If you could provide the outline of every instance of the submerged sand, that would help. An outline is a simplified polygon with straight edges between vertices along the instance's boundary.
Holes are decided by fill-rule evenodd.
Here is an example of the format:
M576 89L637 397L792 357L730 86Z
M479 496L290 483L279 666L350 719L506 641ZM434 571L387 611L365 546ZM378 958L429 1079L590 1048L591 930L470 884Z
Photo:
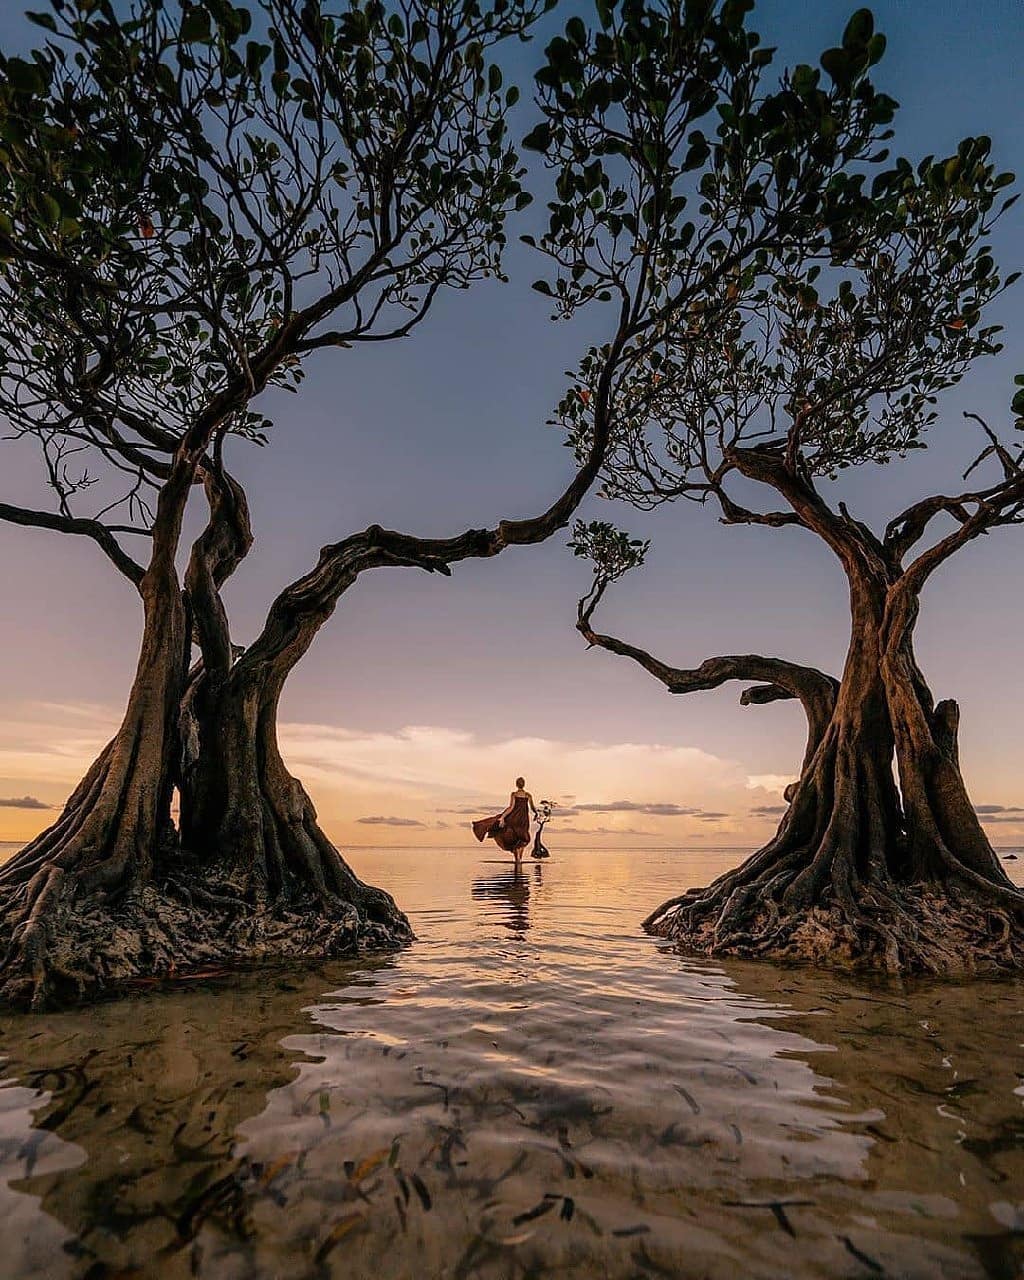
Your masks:
M735 860L734 852L567 852L552 842L554 858L518 877L472 852L365 851L353 857L360 873L392 890L410 913L421 942L387 961L213 980L52 1018L6 1017L0 1028L0 1214L5 1224L0 1276L416 1277L629 1276L730 1277L1015 1277L1024 1261L1024 981L905 987L752 964L696 963L639 934L638 921L653 902Z

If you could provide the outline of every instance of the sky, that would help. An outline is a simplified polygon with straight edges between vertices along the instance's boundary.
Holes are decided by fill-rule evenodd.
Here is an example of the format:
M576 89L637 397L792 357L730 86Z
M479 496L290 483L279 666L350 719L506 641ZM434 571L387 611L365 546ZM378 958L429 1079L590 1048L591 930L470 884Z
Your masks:
M804 720L796 703L742 709L737 685L680 699L626 660L584 647L572 624L590 574L557 537L542 546L457 566L450 580L399 568L362 575L288 683L281 710L282 751L315 800L324 828L341 844L460 844L470 839L469 819L500 809L520 772L534 795L561 803L548 843L756 846L770 835L803 750ZM547 418L583 348L601 329L551 323L548 304L528 286L541 273L529 250L515 244L506 261L512 284L491 283L440 300L427 323L407 341L318 358L298 397L268 396L277 424L267 449L237 449L232 466L249 493L257 543L226 591L237 642L253 638L275 593L315 562L319 547L373 523L436 536L543 510L569 477L570 458ZM134 591L87 541L0 524L0 841L28 839L47 824L119 720L137 657L141 611ZM844 579L825 547L804 531L722 527L709 510L677 505L645 517L590 497L582 515L613 520L654 542L647 565L611 590L598 625L685 667L715 653L762 652L840 672L848 627ZM941 570L926 590L917 653L936 695L961 701L964 772L996 845L1024 844L1024 676L1019 659L1024 618L1020 570L1023 531L1010 529L980 540ZM873 8L890 46L875 81L900 101L896 146L910 157L951 152L962 135L988 133L999 166L1024 175L1024 140L1018 89L1024 13L1020 0L883 0ZM844 479L841 496L876 528L918 496L952 488L977 450L961 416L969 408L1004 428L1013 375L1024 370L1024 281L992 313L1006 326L1005 350L945 399L926 454ZM784 62L811 61L838 39L852 5L831 0L761 0L753 23ZM47 499L32 450L0 443L0 498L40 505ZM995 242L1005 272L1024 267L1024 202L1009 214ZM23 48L31 32L9 0L0 8L0 46ZM544 41L540 38L516 55L523 82Z

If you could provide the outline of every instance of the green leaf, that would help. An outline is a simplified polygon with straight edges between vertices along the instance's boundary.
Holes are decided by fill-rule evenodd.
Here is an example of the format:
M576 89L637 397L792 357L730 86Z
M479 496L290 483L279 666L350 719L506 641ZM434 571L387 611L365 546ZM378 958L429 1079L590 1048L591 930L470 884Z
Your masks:
M209 15L206 10L198 7L194 7L185 11L183 15L179 35L181 41L186 44L190 43L205 42L210 39L210 24Z
M570 41L580 49L584 48L587 42L587 33L585 25L578 16L571 17L565 26L566 34Z
M25 16L34 24L52 32L56 33L57 29L56 21L52 14L43 12L36 12L28 11Z
M56 200L47 193L39 193L36 197L37 208L45 225L52 227L58 226L62 215L60 206Z
M854 64L852 58L843 48L832 48L823 53L820 60L822 66L839 89L847 89L851 85L854 74Z
M549 148L552 138L552 132L550 124L546 121L537 125L523 140L522 146L526 149L539 152L545 152Z
M16 57L8 59L6 67L7 79L16 91L32 94L40 94L46 90L46 78L41 70L37 65Z
M256 76L263 64L271 54L271 46L250 40L247 45L246 52L246 66L251 75Z
M859 50L865 47L874 34L874 19L871 11L865 7L854 12L845 28L842 40L843 48L849 50Z
M799 64L794 69L791 76L792 89L801 97L805 97L816 88L820 77L817 70L806 64Z

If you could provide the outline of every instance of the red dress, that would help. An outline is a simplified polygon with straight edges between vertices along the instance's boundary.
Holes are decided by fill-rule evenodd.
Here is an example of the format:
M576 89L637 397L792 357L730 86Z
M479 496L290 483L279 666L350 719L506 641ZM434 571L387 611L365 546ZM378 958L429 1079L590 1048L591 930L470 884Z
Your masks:
M510 852L529 843L530 833L529 800L527 796L515 797L512 811L507 816L502 827L498 827L499 815L477 820L472 825L475 836L481 842L489 836L505 851Z

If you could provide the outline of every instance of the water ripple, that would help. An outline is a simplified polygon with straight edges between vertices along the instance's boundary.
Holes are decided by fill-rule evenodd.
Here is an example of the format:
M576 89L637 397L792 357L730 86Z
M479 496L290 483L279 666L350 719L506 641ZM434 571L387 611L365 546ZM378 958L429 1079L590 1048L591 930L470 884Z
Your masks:
M902 987L768 966L693 962L641 934L636 922L662 898L714 873L732 853L562 854L520 875L454 852L442 864L399 850L357 856L358 870L392 890L409 911L420 941L403 955L294 973L260 974L45 1019L8 1018L0 1030L0 1206L5 1225L0 1277L112 1277L119 1274L216 1277L470 1277L603 1276L746 1277L1017 1277L1024 1257L1024 983Z

